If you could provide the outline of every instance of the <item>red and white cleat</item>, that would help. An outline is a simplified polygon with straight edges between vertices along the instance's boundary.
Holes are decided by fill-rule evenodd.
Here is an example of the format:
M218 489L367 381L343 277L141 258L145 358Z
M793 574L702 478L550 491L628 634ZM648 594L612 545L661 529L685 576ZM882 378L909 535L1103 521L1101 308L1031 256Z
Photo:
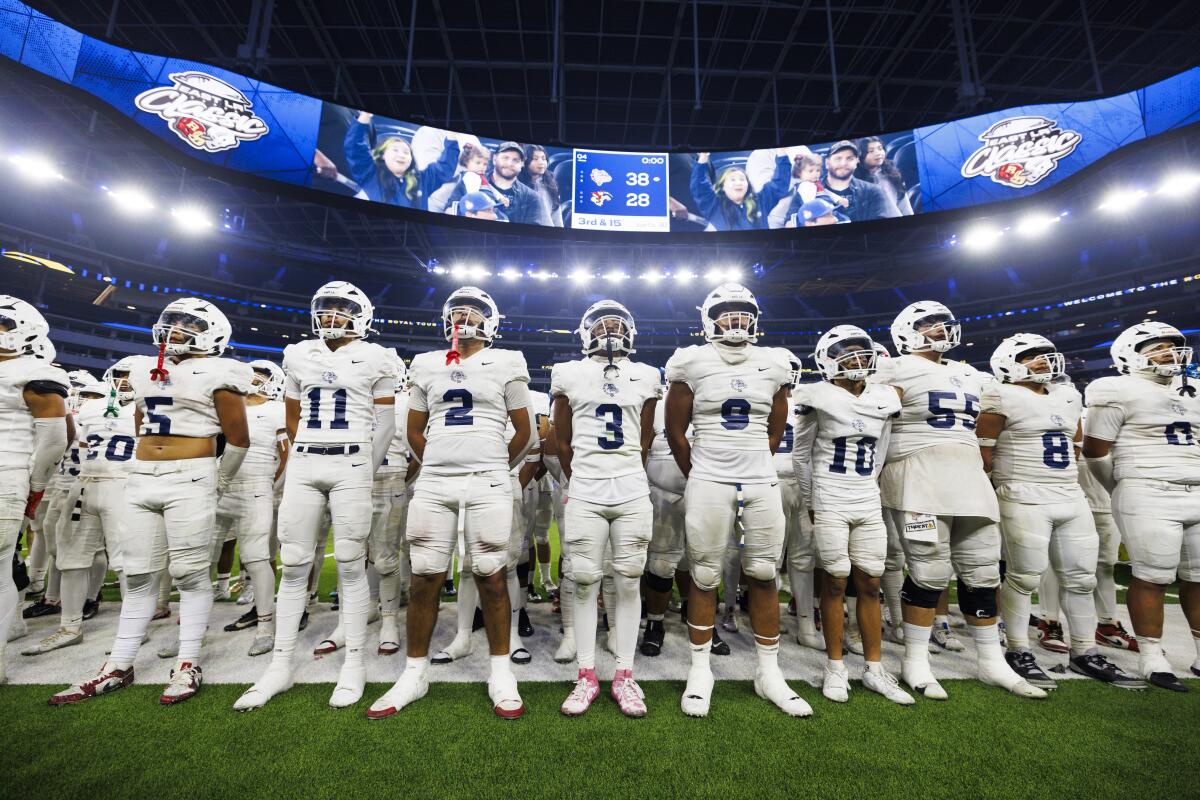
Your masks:
M1139 648L1136 640L1123 626L1118 620L1115 624L1107 623L1098 624L1095 634L1097 644L1114 648L1127 650L1133 652L1138 652Z
M106 662L95 676L70 687L52 696L49 700L50 706L57 706L76 703L104 694L116 691L132 684L134 677L134 671L132 666L126 669L111 668Z
M366 713L369 719L383 719L395 714L406 706L424 697L428 691L429 683L424 670L406 669L394 685L382 696L372 704Z
M639 718L646 716L647 710L644 693L632 676L632 670L622 670L615 673L611 688L611 696L617 703L621 711L625 716Z
M517 719L524 714L525 708L519 693L515 676L508 671L500 673L494 673L489 677L488 686L489 696L492 702L496 715L504 719Z
M577 680L571 692L560 707L561 714L573 717L582 715L587 711L598 696L600 691L599 683L594 669L581 669L578 673Z
M190 662L181 662L172 670L170 679L159 699L161 704L168 705L182 702L191 698L196 694L202 682L202 671L199 665L195 665Z
M1038 638L1040 647L1050 652L1062 654L1069 653L1069 647L1065 642L1061 623L1056 621L1043 620L1038 625Z

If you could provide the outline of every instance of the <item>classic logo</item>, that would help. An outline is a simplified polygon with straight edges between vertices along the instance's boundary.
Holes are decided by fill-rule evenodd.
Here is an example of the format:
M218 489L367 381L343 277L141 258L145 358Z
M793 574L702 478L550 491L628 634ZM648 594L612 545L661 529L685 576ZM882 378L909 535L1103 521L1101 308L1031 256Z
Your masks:
M452 371L450 375L450 379L455 383L463 383L466 379L466 374L461 370L456 369Z
M321 379L325 382L331 384L337 381L338 377L336 373L332 371L326 371L322 373Z
M1052 424L1058 427L1065 426L1066 419L1060 415L1056 414L1051 416L1051 420Z
M1181 416L1185 415L1186 411L1185 407L1181 404L1177 402L1172 402L1170 407L1173 412Z
M864 421L860 418L854 418L851 423L851 427L856 431L861 433L865 430L866 426Z
M1084 137L1079 132L1058 127L1057 121L1039 116L1023 116L1003 119L978 136L983 145L968 157L961 167L961 175L966 178L988 175L992 181L1013 188L1020 188L1036 184L1056 169L1059 160L1072 153Z
M961 388L963 385L963 381L957 376L952 376L948 379L950 383L957 388Z
M730 384L732 389L739 392L744 391L747 387L746 383L741 377L736 377L731 379Z
M591 192L590 201L598 207L602 207L606 202L612 199L612 194L607 191L600 190Z
M619 388L615 383L609 382L605 382L602 386L602 390L608 397L613 397L619 393Z
M172 85L153 88L138 95L133 102L140 110L154 114L165 120L172 131L194 149L215 153L235 148L245 141L255 141L270 132L267 123L251 111L253 105L243 93L223 80L201 72L191 71L169 74Z

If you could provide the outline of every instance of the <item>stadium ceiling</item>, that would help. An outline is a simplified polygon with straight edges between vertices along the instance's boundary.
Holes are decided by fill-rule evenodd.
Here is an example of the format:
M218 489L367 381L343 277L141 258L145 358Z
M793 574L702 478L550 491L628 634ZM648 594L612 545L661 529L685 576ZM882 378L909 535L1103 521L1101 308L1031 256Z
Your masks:
M721 150L816 142L924 125L997 108L1110 95L1146 85L1195 64L1200 21L1194 1L1034 0L915 2L753 2L749 0L600 0L596 2L481 0L284 0L33 0L42 11L87 33L139 50L200 60L252 75L286 88L398 118L485 135L537 143L647 149Z

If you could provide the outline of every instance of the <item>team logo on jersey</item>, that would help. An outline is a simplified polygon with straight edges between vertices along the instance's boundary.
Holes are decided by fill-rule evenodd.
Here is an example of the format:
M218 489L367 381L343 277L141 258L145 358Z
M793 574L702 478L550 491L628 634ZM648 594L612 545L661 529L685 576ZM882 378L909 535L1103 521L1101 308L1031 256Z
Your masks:
M463 383L467 377L465 373L461 370L456 369L451 372L450 377L451 381L455 383Z
M325 382L331 384L337 381L338 377L336 373L332 371L326 371L322 373L321 379Z
M1079 132L1058 127L1057 121L1040 116L1018 116L999 121L977 136L983 144L964 161L960 171L963 177L970 178L988 175L992 181L1011 188L1020 188L1036 184L1056 169L1058 162L1073 152L1084 137Z
M254 141L269 133L269 125L252 111L253 104L240 90L220 79L202 72L190 71L169 74L173 86L159 86L141 93L133 100L138 109L158 116L168 123L169 129L194 149L214 153L237 148L243 141Z
M735 391L744 391L747 387L746 381L739 377L734 377L730 382L731 388Z
M1185 415L1186 411L1185 407L1181 404L1177 402L1172 402L1170 407L1173 412L1181 416Z
M856 431L860 433L864 431L866 427L865 422L860 418L854 418L851 423L851 427Z
M1065 418L1060 415L1056 414L1052 415L1050 419L1053 425L1060 427L1064 426L1066 422Z
M957 376L952 376L948 379L950 383L957 388L961 388L963 385L962 379Z
M608 397L613 397L619 393L619 388L614 382L605 382L602 386L602 390Z

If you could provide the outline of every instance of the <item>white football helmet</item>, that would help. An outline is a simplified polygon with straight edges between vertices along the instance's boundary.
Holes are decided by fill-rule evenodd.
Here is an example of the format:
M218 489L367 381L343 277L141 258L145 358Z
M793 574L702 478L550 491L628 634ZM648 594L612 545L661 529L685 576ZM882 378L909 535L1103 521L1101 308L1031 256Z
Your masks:
M457 335L459 339L480 339L489 344L498 337L499 320L504 318L499 312L496 304L487 292L473 286L463 286L453 291L443 305L442 316L445 340L452 341L455 327L454 316L458 313L464 320L457 323Z
M1194 349L1187 345L1186 339L1180 330L1169 324L1154 321L1140 323L1121 332L1114 341L1110 350L1114 363L1122 374L1146 373L1167 377L1179 375L1191 361ZM1147 345L1165 341L1171 343L1172 347L1154 354L1169 353L1173 361L1163 364L1151 362L1142 352Z
M311 324L312 333L322 339L339 339L345 337L365 339L372 330L370 326L373 319L374 309L372 303L362 291L349 282L335 281L323 285L313 296L310 307L312 319Z
M110 386L105 382L94 379L76 389L76 393L80 401L84 400L86 395L91 395L97 398L104 398L110 393Z
M48 362L52 362L56 359L57 355L55 347L47 336L39 336L29 344L26 353L40 360Z
M1049 384L1065 373L1065 359L1050 340L1037 334L1020 333L1008 337L1001 342L991 357L990 364L993 374L1003 383L1032 382L1042 384ZM1030 365L1040 359L1044 362L1045 370L1037 372L1030 369ZM1022 363L1021 359L1030 355L1038 356L1028 363Z
M127 403L134 399L134 393L129 382L129 377L135 360L135 356L127 356L120 359L105 370L103 379L115 393L121 403Z
M602 354L608 350L610 345L613 352L622 352L627 355L634 353L634 339L636 335L636 328L633 317L626 307L616 301L605 299L592 304L582 316L577 332L582 341L582 352L586 355ZM618 327L616 331L611 330L612 323L616 323Z
M814 362L823 379L829 381L839 378L856 381L864 380L875 372L877 356L870 336L859 327L850 325L838 325L824 333L818 341L814 355Z
M249 364L253 372L252 385L256 393L272 400L281 399L284 386L285 374L282 368L273 362L263 359L251 361Z
M230 343L232 328L224 313L211 302L197 298L181 298L170 303L163 309L158 320L152 328L153 340L156 345L165 345L165 353L173 356L184 355L221 355ZM182 336L184 341L172 341L175 334Z
M789 367L789 388L794 388L799 382L802 369L802 365L799 358L789 351L788 355Z
M890 358L891 354L890 353L884 344L878 341L873 341L873 345L877 358Z
M8 294L0 294L0 351L11 355L31 352L36 339L48 337L49 327L41 313L30 303Z
M88 370L79 369L69 371L67 374L70 381L70 387L74 389L78 389L84 386L97 382L95 377Z
M907 306L897 315L890 328L893 341L899 353L904 354L929 351L944 353L958 346L961 341L961 325L953 316L952 312L944 304L934 301L918 301ZM943 332L943 338L937 339L931 338L929 334L939 330Z
M760 310L754 295L744 286L733 283L724 283L712 290L699 308L705 339L710 342L722 342L732 344L757 341ZM722 319L722 325L717 324Z

